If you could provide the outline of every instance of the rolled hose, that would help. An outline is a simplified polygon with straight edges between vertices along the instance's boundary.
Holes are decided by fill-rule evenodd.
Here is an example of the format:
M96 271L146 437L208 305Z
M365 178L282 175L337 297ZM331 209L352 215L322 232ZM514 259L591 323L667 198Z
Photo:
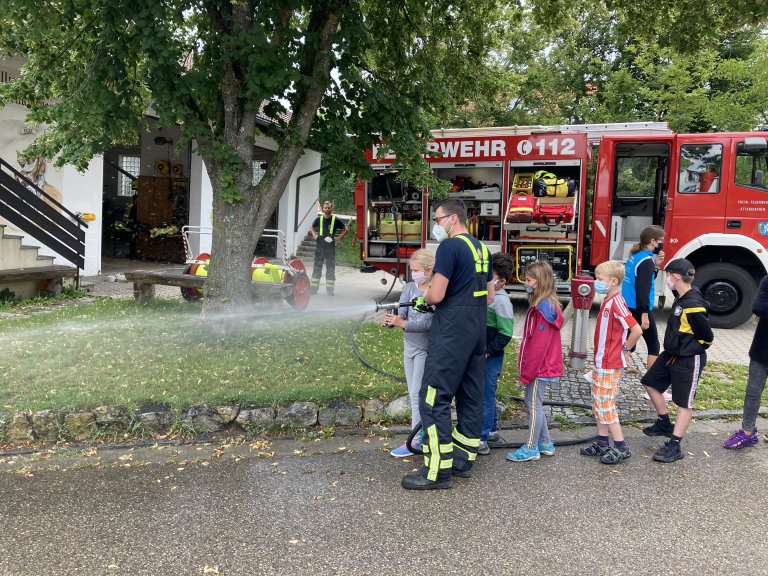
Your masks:
M595 441L598 435L593 435L586 438L577 438L560 440L552 443L557 447L577 445ZM416 435L421 429L421 425L417 425L410 432L405 444L408 450L415 455L424 455L423 451L414 447L412 442ZM488 444L491 449L516 449L527 443L525 442L505 442L503 443L498 443ZM545 400L544 405L552 405L578 407L584 407L587 406L583 404L560 402L554 402L550 403ZM513 397L514 400L523 401L522 397Z
M401 382L407 382L404 377L390 373L376 366L362 356L355 342L355 338L357 331L365 316L364 314L355 324L349 336L349 342L352 349L358 359L365 367L394 380ZM543 405L579 408L591 410L593 406L585 404L550 400L544 400ZM566 439L555 442L555 446L568 446L591 442L597 439L596 434L583 439ZM412 429L406 441L406 447L412 453L418 455L423 455L423 450L412 447L412 442L422 426L418 425ZM490 448L499 448L510 449L519 447L524 443L494 443ZM524 398L519 396L513 396L512 400L524 402Z

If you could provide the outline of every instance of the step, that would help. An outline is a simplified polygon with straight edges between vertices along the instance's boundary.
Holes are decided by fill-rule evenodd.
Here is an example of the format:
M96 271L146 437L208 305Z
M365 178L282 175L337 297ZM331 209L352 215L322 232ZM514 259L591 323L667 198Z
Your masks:
M50 256L40 255L37 247L21 245L19 238L11 238L9 241L6 235L5 237L0 237L0 269L32 267L36 267L48 265L53 263L54 258ZM12 244L16 240L20 242Z

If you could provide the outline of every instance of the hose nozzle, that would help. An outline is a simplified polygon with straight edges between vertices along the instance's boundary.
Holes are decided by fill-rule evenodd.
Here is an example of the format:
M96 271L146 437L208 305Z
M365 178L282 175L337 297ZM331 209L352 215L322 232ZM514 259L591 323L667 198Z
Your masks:
M396 313L398 309L402 306L410 306L410 303L402 304L398 302L393 302L389 303L375 303L376 308L376 312L383 311L391 312Z

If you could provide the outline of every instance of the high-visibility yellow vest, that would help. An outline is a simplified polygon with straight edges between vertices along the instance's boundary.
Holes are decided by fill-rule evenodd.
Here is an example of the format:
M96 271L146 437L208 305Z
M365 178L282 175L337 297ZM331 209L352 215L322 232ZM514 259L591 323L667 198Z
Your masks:
M323 235L323 223L326 217L322 216L320 217L319 232L319 236L322 237ZM332 237L335 227L335 213L331 218L330 230L330 234Z
M465 235L458 235L468 246L472 253L475 264L475 274L483 274L486 279L487 277L489 258L489 252L485 244L481 242L480 243L481 248L479 250L475 248L472 242ZM484 290L473 291L473 296L478 297L488 295L487 288Z

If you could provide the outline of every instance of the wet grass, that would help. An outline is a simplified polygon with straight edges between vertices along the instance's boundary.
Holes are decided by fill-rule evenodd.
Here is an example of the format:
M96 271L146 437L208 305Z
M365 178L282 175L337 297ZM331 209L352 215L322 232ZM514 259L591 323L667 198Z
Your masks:
M357 320L292 311L246 318L236 336L223 337L203 330L199 323L200 305L176 300L156 300L142 307L129 300L99 299L92 303L53 308L45 313L22 318L0 320L0 411L10 412L56 408L67 410L90 408L102 405L120 405L130 409L147 404L162 404L179 409L197 403L261 406L304 400L325 403L336 397L392 399L406 393L406 385L364 367L353 352L348 340ZM373 322L363 322L358 329L355 340L361 354L375 367L402 377L402 332L384 328ZM507 362L499 395L514 393L514 362Z
M98 299L93 302L51 307L27 317L0 318L0 412L11 412L57 408L71 411L105 405L120 405L133 410L142 405L161 404L177 409L200 403L263 406L306 400L323 404L337 397L359 400L371 398L392 399L407 393L405 384L362 366L348 341L358 317L290 311L245 318L236 336L225 337L202 330L199 323L200 305L176 300L156 300L142 307L129 300ZM703 373L696 397L696 409L741 410L748 372L745 366L710 362ZM355 341L362 356L373 365L391 374L402 376L402 332L384 328L369 320L358 327ZM515 342L508 348L497 397L508 404L510 396L518 395Z

